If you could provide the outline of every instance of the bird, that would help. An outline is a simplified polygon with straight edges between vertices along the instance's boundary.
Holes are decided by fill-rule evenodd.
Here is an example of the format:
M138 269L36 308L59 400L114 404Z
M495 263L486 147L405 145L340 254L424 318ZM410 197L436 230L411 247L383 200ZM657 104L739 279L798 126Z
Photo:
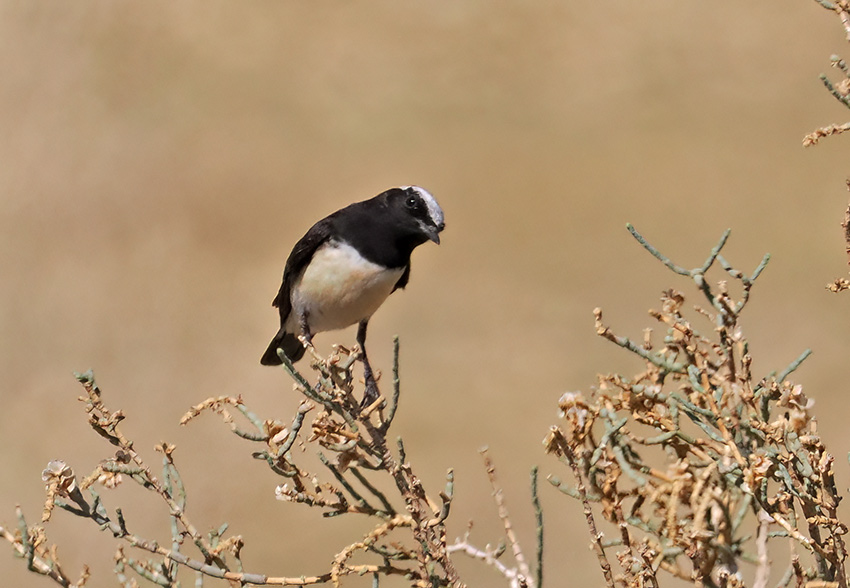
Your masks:
M444 213L432 194L419 186L402 186L389 189L372 198L351 204L316 222L294 246L285 264L281 288L271 304L279 310L280 327L260 360L261 365L273 366L282 364L278 349L293 363L301 359L316 333L341 329L357 324L357 340L364 368L365 392L361 407L370 406L380 395L366 352L366 334L369 320L390 294L407 286L410 276L411 254L415 248L429 240L440 245L440 234L445 228Z

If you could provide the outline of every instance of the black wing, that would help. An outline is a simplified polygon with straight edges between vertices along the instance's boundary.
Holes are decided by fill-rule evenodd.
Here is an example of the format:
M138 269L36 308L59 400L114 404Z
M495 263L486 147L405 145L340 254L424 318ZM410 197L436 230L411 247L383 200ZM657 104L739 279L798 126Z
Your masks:
M402 275L397 282L394 287L392 292L394 292L398 289L404 289L409 281L410 271L410 264L408 263L405 267Z
M291 311L291 292L296 280L309 263L317 249L323 244L328 241L331 235L332 222L329 218L325 218L314 225L295 245L287 260L284 271L282 285L271 305L279 309L282 328Z

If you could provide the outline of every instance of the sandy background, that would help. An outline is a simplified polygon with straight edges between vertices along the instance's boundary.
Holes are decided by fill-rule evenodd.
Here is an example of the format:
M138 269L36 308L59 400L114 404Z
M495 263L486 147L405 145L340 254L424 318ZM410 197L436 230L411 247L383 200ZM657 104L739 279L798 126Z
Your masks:
M826 293L823 285L847 271L839 222L846 204L847 136L804 151L800 139L814 128L849 118L818 81L831 53L848 53L839 20L813 2L690 2L651 0L636 3L435 1L431 2L12 1L2 0L0 12L0 520L12 525L17 502L35 523L42 506L41 470L50 459L62 458L84 473L111 451L85 424L72 371L94 368L109 405L128 413L125 430L154 464L154 442L175 442L196 523L204 530L226 521L245 538L247 570L285 576L324 572L333 554L367 530L364 520L322 520L317 512L274 501L275 476L249 456L252 447L210 416L181 429L177 420L189 406L211 395L240 394L262 416L289 418L298 402L284 373L257 363L277 324L271 305L288 250L313 222L336 209L394 185L418 183L436 194L448 217L441 247L427 244L415 252L410 287L387 302L370 325L370 356L374 365L389 372L392 334L402 336L403 405L395 425L428 489L439 490L447 467L454 467L457 481L451 533L461 534L468 518L476 519L475 541L498 541L500 534L477 448L489 444L526 550L533 550L527 473L533 464L562 473L540 445L565 390L589 389L597 372L638 370L641 364L594 335L591 309L601 305L618 332L639 337L661 290L672 286L695 293L634 244L623 225L630 221L681 265L697 266L726 227L734 229L726 257L750 271L768 250L775 258L755 290L746 323L758 374L782 368L808 346L815 353L796 377L817 401L823 435L838 456L843 487L847 487L848 298ZM601 586L602 578L588 550L579 508L544 484L549 586ZM111 585L112 541L90 524L60 514L50 530L69 573L88 561L98 573L91 586ZM127 487L110 496L141 534L166 540L169 531L162 505ZM2 586L47 586L50 582L27 574L0 543ZM490 569L460 562L472 586L503 586ZM320 350L355 339L350 330L316 337Z

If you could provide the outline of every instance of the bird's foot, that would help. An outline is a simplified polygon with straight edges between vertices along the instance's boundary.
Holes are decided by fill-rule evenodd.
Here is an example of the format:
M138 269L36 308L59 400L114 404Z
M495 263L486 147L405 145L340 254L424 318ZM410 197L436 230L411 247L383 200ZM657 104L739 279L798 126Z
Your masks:
M366 377L366 383L364 395L360 405L361 414L378 401L381 395L374 377Z

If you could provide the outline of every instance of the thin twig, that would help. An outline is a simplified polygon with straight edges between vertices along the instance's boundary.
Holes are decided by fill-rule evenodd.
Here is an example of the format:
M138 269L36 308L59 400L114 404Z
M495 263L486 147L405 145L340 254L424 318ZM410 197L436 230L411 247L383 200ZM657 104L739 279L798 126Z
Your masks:
M503 492L495 476L495 467L489 456L487 447L480 450L484 462L487 475L493 490L493 498L497 506L499 516L502 521L509 544L521 575L526 578L530 578L531 576L528 565L514 531L504 499Z
M542 588L543 584L543 560L544 538L544 526L543 513L538 490L538 478L539 468L535 465L531 471L531 487L532 503L535 514L536 530L536 554L535 577L535 584L536 588Z
M758 563L756 570L753 588L766 588L769 580L770 572L770 560L768 552L768 532L770 524L772 520L769 515L762 510L758 512L759 524L756 540Z
M576 481L576 490L581 501L587 525L590 532L592 545L608 588L613 588L615 586L610 564L608 561L602 542L602 535L597 529L593 514L581 473L576 462L571 448L565 443L560 443L560 448L564 457L571 469Z

